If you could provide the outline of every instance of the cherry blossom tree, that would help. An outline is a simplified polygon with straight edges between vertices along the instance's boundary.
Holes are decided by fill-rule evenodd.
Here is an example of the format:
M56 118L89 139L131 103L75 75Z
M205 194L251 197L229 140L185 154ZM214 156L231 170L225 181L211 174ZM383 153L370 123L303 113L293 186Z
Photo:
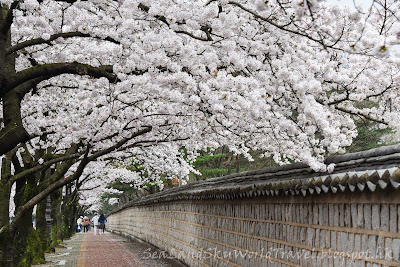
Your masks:
M198 173L191 164L192 158L178 148L175 149L171 148L171 144L161 144L156 147L140 148L135 148L135 158L126 160L118 161L114 160L111 165L105 161L92 162L88 168L86 168L79 181L80 191L80 204L86 206L90 210L101 210L101 196L105 193L124 193L112 188L107 187L114 182L121 182L125 184L129 184L134 190L147 189L148 184L153 186L151 187L163 190L165 180L172 179L177 179L181 181L181 184L186 184L190 173ZM112 200L117 202L117 199Z
M95 160L105 162L128 159L152 150L165 155L179 155L179 149L184 146L188 154L193 155L201 148L228 145L231 151L249 157L248 149L261 149L281 164L296 161L306 162L316 171L327 170L322 160L326 153L341 153L357 134L354 118L359 117L395 128L399 127L399 56L396 47L400 41L399 2L394 0L376 0L367 8L352 9L334 5L331 1L303 0L237 1L221 0L177 1L121 0L117 1L35 0L1 0L0 25L0 92L1 104L0 153L2 160L0 187L0 260L6 266L13 266L12 243L18 225L30 210L53 192L79 179ZM9 201L12 184L20 182L20 190L41 181L43 189L28 196L16 206L15 220L10 224L8 220ZM191 168L188 159L181 155L176 158L185 174ZM145 161L153 161L149 154Z

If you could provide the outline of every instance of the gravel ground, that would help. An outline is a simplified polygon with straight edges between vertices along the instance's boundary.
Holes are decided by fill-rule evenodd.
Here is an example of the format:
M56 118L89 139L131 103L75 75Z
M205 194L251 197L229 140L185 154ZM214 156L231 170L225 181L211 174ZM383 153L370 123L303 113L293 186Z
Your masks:
M63 242L62 247L56 249L56 253L46 254L47 264L35 265L37 267L61 266L70 267L93 267L97 266L108 267L114 267L117 263L119 267L183 267L186 266L174 260L154 258L150 257L154 252L159 253L155 248L144 242L132 240L107 232L101 235L94 235L92 231L88 233L82 233L74 235L71 239Z

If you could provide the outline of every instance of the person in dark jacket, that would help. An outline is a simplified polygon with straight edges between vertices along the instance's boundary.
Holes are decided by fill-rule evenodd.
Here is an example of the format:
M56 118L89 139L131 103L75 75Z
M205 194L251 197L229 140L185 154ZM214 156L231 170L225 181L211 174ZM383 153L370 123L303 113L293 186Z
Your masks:
M100 232L101 234L101 229L104 235L105 228L105 224L107 221L107 220L104 214L101 214L98 221L99 221L99 226Z

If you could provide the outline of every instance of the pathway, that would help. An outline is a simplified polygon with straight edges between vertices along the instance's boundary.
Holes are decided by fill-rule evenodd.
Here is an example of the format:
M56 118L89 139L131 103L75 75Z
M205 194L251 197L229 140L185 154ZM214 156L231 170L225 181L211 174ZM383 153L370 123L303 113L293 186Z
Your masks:
M66 267L95 267L99 266L106 267L113 267L117 265L119 267L184 267L179 262L169 259L150 258L156 250L154 248L143 242L129 240L123 237L107 232L101 235L93 235L93 231L86 233L75 234L71 239L64 241L61 248L56 249L56 253L46 255L47 264L37 265L37 267L63 266Z

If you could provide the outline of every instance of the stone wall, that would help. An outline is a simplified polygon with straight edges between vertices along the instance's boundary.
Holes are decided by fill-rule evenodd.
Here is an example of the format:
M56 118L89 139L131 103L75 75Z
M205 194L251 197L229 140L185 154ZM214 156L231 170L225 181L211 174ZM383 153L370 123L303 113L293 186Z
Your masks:
M179 200L148 204L138 203L110 215L108 219L108 229L124 235L141 239L159 248L190 266L344 266L400 266L400 194L393 190L377 190L373 192L357 192L329 193L317 195L298 195L260 196L229 200L212 199L206 200ZM158 253L147 257L164 257L168 254Z

